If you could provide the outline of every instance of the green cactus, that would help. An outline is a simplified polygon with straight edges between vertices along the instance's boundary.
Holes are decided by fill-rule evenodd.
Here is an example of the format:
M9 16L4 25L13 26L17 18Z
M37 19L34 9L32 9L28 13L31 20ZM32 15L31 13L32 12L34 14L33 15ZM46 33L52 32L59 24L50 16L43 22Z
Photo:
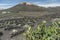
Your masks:
M34 29L29 26L27 29L28 30L24 33L26 34L25 37L26 35L26 40L60 40L60 25L59 27L60 24L58 22L54 22L50 25L47 27L46 25L46 21L43 21L42 24L38 25L37 29Z

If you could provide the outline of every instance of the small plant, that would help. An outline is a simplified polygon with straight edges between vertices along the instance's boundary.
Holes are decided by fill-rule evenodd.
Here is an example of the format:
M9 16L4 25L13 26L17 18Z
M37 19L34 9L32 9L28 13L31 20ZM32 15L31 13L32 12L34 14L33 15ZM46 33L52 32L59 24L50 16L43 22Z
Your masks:
M47 28L46 23L46 21L43 21L42 24L38 25L38 26L35 30L29 26L28 28L27 26L27 31L25 32L26 40L60 40L60 23L58 22L54 22L49 26Z

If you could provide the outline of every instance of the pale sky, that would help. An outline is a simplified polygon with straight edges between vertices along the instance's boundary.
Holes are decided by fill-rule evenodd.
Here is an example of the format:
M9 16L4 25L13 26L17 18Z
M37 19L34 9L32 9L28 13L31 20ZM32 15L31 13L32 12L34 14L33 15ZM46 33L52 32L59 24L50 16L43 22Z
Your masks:
M4 8L3 9L9 8L15 5L16 5L21 2L28 2L41 6L47 7L51 7L60 6L60 0L0 0L0 9Z

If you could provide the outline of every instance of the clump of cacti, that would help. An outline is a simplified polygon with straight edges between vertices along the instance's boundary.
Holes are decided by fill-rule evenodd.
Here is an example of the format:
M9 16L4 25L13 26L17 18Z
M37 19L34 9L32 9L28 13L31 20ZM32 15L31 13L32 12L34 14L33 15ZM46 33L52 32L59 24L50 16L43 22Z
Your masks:
M27 31L24 33L26 37L26 40L60 40L60 23L58 22L54 22L50 25L47 27L46 24L48 22L44 21L43 21L41 25L40 23L36 29L34 29L30 27L31 26L27 27Z

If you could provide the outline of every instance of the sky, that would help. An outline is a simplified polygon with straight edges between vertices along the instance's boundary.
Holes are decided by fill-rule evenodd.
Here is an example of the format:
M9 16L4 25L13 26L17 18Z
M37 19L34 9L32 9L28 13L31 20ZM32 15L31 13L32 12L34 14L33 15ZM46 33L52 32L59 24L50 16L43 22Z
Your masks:
M47 7L51 7L60 6L60 0L0 0L0 9L4 9L9 8L22 2L28 2L41 6Z

